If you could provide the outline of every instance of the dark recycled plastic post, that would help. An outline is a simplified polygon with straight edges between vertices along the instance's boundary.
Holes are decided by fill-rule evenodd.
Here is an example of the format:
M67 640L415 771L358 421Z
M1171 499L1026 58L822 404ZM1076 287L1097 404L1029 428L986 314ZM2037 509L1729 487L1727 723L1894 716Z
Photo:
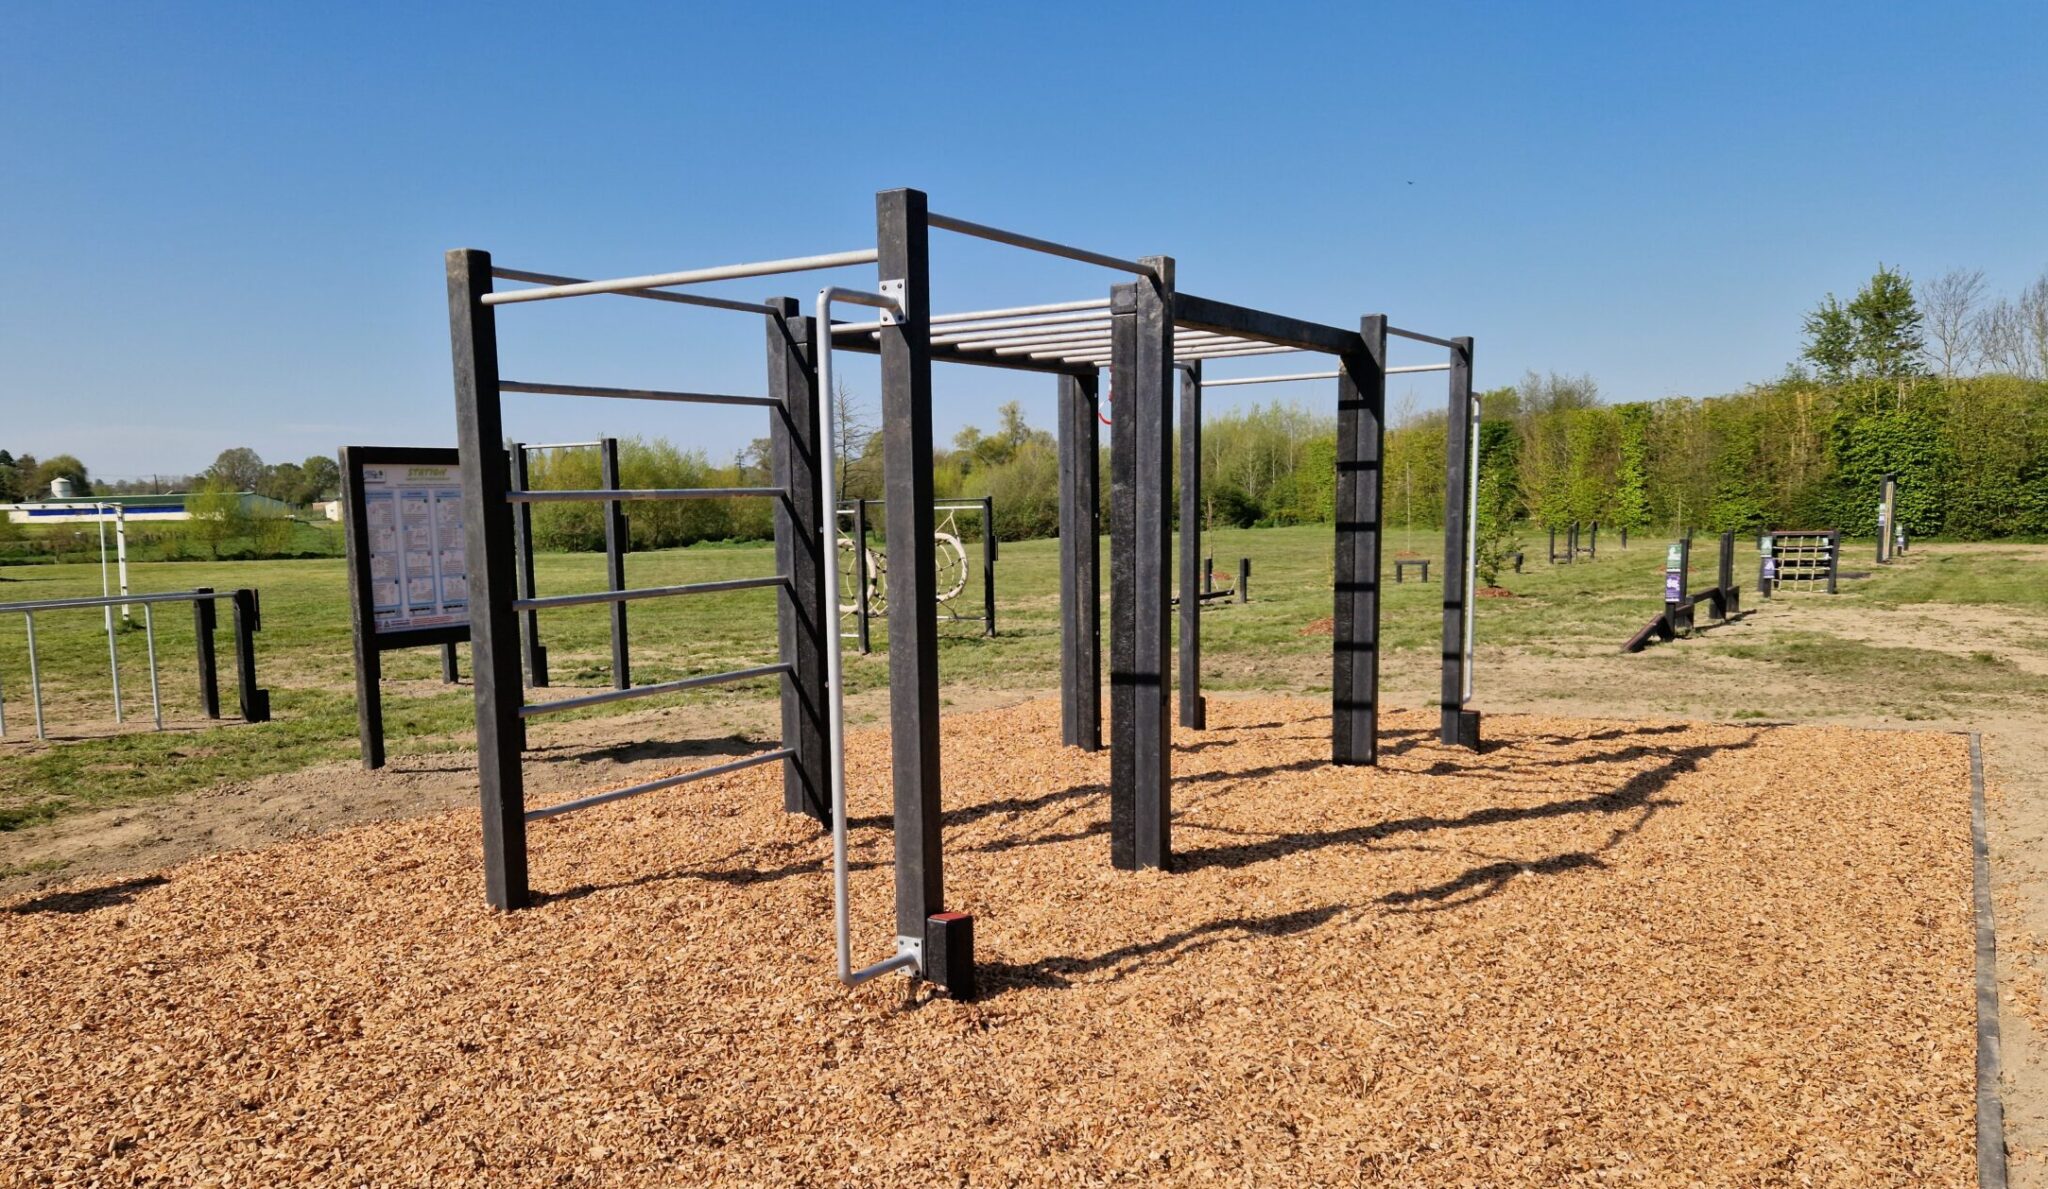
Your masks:
M521 503L513 509L512 519L516 536L515 542L517 597L523 599L536 598L535 557L532 527L532 504ZM530 610L524 613L524 647L528 683L537 689L549 686L547 651L541 641L539 612ZM530 484L529 453L523 444L513 443L509 453L510 474L508 483L512 490L527 490Z
M1173 352L1172 261L1153 258L1159 279L1145 278L1112 289L1111 691L1111 855L1118 869L1166 868L1171 858L1170 727L1168 701L1170 653L1172 421Z
M446 684L459 684L459 668L457 648L454 642L443 643L441 649L443 680Z
M345 545L354 656L360 757L365 770L381 770L386 760L381 682L381 652L375 637L374 609L369 562L371 544L366 515L359 514L365 504L360 488L362 465L354 447L343 447L340 452L341 492L344 511ZM210 659L211 643L209 630L206 648Z
M218 720L221 716L215 636L217 621L216 602L211 598L200 598L193 601L194 624L200 700L206 718ZM201 587L195 592L204 595L213 595L213 588Z
M1201 692L1201 597L1211 589L1209 560L1200 553L1200 513L1202 497L1201 453L1202 407L1200 362L1178 364L1180 397L1178 544L1179 580L1178 629L1178 713L1181 726L1188 729L1205 729L1206 707Z
M1381 555L1387 318L1373 314L1360 320L1361 350L1338 357L1335 517L1334 602L1332 624L1332 762L1341 765L1377 764ZM1240 561L1240 598L1249 572L1249 561Z
M998 550L992 500L991 496L983 496L981 502L982 530L982 561L985 631L985 637L993 638L997 633L996 616L996 589L995 568Z
M1443 628L1440 741L1478 751L1480 744L1480 715L1464 706L1467 644L1465 614L1467 600L1472 597L1464 558L1472 531L1468 468L1473 435L1477 432L1472 409L1473 339L1461 336L1453 340L1449 388L1447 438L1447 462L1444 572L1441 580L1443 592Z
M1251 560L1247 557L1239 559L1236 588L1235 593L1237 602L1241 604L1249 602L1249 584L1251 569Z
M1590 526L1587 550L1586 550L1589 560L1597 560L1597 547L1599 528L1599 521L1593 521Z
M1895 519L1896 474L1887 472L1881 479L1881 492L1877 512L1877 528L1876 559L1879 564L1887 564L1892 560L1891 545L1891 528Z
M919 190L899 189L877 194L877 276L900 303L901 317L880 332L885 493L885 530L890 590L888 609L896 927L899 938L915 939L923 950L923 976L963 998L972 995L972 920L946 911L943 894L942 806L933 489L933 424L930 339L929 232L926 195Z
M855 587L857 645L863 655L871 653L871 610L869 597L868 530L867 498L859 498L854 501L853 552Z
M1828 554L1827 591L1830 595L1837 594L1838 567L1841 538L1840 529L1835 529L1828 532Z
M781 683L781 744L796 754L783 762L785 812L809 814L823 824L830 823L830 730L825 673L827 648L837 646L838 608L824 605L824 565L837 565L837 505L835 500L829 535L821 518L822 431L817 423L813 320L802 317L796 300L776 297L769 302L776 312L765 319L768 396L779 403L769 411L769 459L773 484L787 493L772 504L776 572L786 579L777 596L778 658L791 669Z
M239 708L243 719L250 723L269 722L271 717L269 692L259 687L253 634L261 629L260 606L256 590L244 588L232 591L231 602L236 651Z
M625 555L630 546L629 530L623 501L613 500L603 504L608 590L615 592L626 590ZM609 606L613 686L620 691L631 687L627 623L627 605L622 600ZM618 439L606 436L599 443L603 488L608 491L621 491L621 483Z
M1739 592L1734 580L1735 532L1727 531L1720 535L1717 574L1717 608L1723 618L1731 617L1739 611Z
M1772 534L1766 533L1759 537L1759 574L1758 585L1760 597L1766 599L1771 598L1776 580L1776 559L1774 553L1774 540Z
M504 450L494 313L481 299L492 289L489 253L458 248L447 253L449 317L470 602L471 649L476 709L479 788L487 902L508 911L530 904L521 746L523 734L519 620L513 604L518 564L506 545L513 541L515 519L506 494L512 482L513 457Z
M1096 752L1101 746L1100 567L1099 372L1082 375L1062 375L1059 380L1059 500L1062 744Z

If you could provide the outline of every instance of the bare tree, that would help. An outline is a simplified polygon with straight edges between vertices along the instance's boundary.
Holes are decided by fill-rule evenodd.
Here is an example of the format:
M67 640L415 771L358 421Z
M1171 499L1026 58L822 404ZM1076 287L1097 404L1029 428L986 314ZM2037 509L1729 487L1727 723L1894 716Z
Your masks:
M2019 306L2008 299L1998 298L1983 307L1974 322L1973 334L1976 340L1978 356L1985 369L2025 377L2034 376L2034 358L2023 314Z
M1983 270L1956 268L1922 285L1919 299L1930 341L1926 354L1930 363L1945 377L1953 379L1977 357L1978 311L1986 293Z
M880 496L880 486L874 459L869 458L869 450L878 431L871 409L854 394L842 377L835 382L834 403L835 439L833 446L838 456L839 497L843 499Z
M2021 330L2025 338L2028 369L2024 374L2034 378L2048 378L2048 270L2021 294L2017 306Z

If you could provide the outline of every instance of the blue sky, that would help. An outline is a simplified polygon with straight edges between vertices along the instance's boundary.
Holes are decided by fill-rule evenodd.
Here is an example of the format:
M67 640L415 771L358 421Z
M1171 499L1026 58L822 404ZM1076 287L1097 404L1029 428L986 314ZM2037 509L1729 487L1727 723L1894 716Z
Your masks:
M1777 374L1797 354L1799 317L1824 291L1851 292L1881 260L1921 277L1967 265L2010 294L2048 265L2048 5L1203 5L250 5L120 6L13 4L0 43L0 448L78 455L105 477L197 470L228 445L250 445L274 462L361 444L453 442L441 252L480 246L505 265L588 276L632 274L871 245L875 190L914 185L937 210L1124 255L1173 254L1186 290L1340 324L1383 310L1399 325L1475 337L1479 383L1496 386L1531 370L1591 373L1611 400L1722 393ZM739 315L593 297L506 310L499 322L507 377L759 392L763 353L758 323ZM1111 274L946 235L936 241L935 299L945 309L1099 296ZM748 410L652 411L528 396L508 399L510 428L529 439L657 432L724 458L762 430ZM947 367L939 371L939 431L992 422L995 404L1014 398L1049 425L1050 379ZM727 283L709 291L750 298L874 280L871 269ZM1329 396L1300 386L1226 389L1233 401ZM1418 408L1441 399L1441 381L1391 393ZM871 386L872 367L850 357L848 375Z

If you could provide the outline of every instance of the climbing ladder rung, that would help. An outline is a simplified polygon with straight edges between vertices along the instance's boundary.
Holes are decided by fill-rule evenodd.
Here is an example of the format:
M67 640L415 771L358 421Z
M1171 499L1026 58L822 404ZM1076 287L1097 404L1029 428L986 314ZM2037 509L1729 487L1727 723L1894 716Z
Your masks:
M526 821L533 821L673 787L683 784L780 760L794 758L796 752L788 747L773 750L721 764L603 793L540 809L527 811L524 816Z
M792 666L785 662L729 672L704 675L651 685L639 686L522 706L519 713L522 718L580 708L728 683L792 673Z

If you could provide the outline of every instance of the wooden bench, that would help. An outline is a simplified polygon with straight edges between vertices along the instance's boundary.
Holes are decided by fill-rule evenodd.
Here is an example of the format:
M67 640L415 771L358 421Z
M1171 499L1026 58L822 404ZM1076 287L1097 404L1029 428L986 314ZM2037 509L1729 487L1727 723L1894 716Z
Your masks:
M1426 559L1403 559L1394 561L1396 583L1403 583L1405 572L1408 567L1420 567L1421 574L1420 581L1428 583L1430 561Z

